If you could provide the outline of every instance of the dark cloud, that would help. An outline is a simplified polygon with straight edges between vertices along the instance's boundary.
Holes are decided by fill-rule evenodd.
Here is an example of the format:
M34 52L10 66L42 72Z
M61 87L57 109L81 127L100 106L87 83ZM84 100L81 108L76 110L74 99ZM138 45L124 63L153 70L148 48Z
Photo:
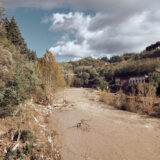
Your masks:
M0 3L6 6L7 7L18 7L22 6L31 7L53 8L54 7L70 7L77 10L78 9L92 9L98 11L104 11L108 13L113 13L117 14L119 13L123 13L124 15L133 13L150 8L154 8L159 6L159 0L140 0L142 1L136 0L123 0L119 1L115 0L1 0L1 2Z
M56 7L62 6L62 5L61 1L55 0L1 0L0 4L5 6L6 7L12 8L17 7L34 7L39 8L50 9Z

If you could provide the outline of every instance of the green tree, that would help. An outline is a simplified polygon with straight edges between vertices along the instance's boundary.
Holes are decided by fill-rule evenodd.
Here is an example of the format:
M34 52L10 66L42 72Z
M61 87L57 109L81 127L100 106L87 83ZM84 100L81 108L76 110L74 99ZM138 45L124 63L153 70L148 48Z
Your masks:
M7 34L8 32L9 34L10 23L8 19L9 18L4 18L3 26L5 29ZM9 37L6 38L9 39ZM7 35L8 37L8 34Z
M21 34L18 26L17 25L16 21L15 23L15 19L16 18L12 17L11 21L8 27L8 23L7 25L8 21L6 24L7 24L6 28L7 32L7 38L16 46L20 46L18 47L22 46L23 42L24 44L24 40L21 36Z
M123 61L123 58L119 56L114 56L112 57L111 57L109 61L111 62L109 63L114 63Z
M101 58L102 61L107 62L109 61L108 57L105 57Z
M10 23L6 17L4 20L4 26L6 30L7 35L7 39L19 49L20 53L23 54L27 55L27 58L30 60L35 60L37 59L36 52L34 51L29 50L26 43L25 43L24 39L21 34L20 30L16 22L14 17L13 16L11 20Z
M152 72L154 73L150 73L149 76L149 82L153 84L157 89L160 84L160 74L156 72Z

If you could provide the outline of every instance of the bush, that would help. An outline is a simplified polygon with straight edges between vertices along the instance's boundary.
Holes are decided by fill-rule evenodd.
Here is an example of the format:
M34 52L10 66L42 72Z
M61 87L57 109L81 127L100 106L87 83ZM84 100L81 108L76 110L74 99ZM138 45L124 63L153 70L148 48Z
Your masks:
M109 93L104 91L100 93L100 101L106 103L106 104L114 106L115 108L123 110L132 112L145 114L149 115L154 116L160 115L160 109L159 104L155 106L154 107L155 99L146 97L136 96L128 96L125 94L120 90L118 94Z
M35 137L34 137L32 132L28 130L25 130L21 132L21 137L20 138L23 142L24 144L26 141L33 142L35 139Z
M123 58L119 56L115 56L111 57L109 61L110 63L114 63L123 61Z
M33 145L30 145L26 144L22 149L18 149L14 151L8 151L5 156L5 160L9 160L24 159L28 159L28 158L32 159L33 151Z
M17 131L14 136L13 139L15 141L17 141L19 137L19 140L21 140L23 144L21 144L21 147L14 151L10 150L12 149L10 148L7 149L7 153L5 155L5 160L9 160L24 159L28 159L28 158L32 159L34 150L33 142L36 140L35 137L34 137L32 132L28 130L25 130L21 131ZM28 143L25 143L26 142Z
M0 117L5 117L11 115L11 114L14 110L15 108L14 106L18 105L27 98L22 82L22 76L16 74L11 82L10 80L3 89L1 87L1 96L2 98L0 100Z
M4 118L12 115L12 114L15 109L15 107L6 106L4 107L1 106L0 109L0 118Z
M129 85L128 88L128 93L131 95L137 96L138 95L144 97L142 96L147 97L155 97L156 95L156 86L155 88L152 84L148 83L142 84L134 83L136 84Z
M5 156L5 160L13 160L20 157L17 157L18 153L17 154L17 149L16 151L11 151L7 152Z
M99 100L101 101L99 102L103 102L109 105L116 106L117 106L116 96L115 98L114 94L110 93L111 92L102 91L100 94Z
M19 132L21 131L17 131L14 136L14 141L18 141L17 140L19 136L20 133L20 141L21 139L24 144L26 141L30 142L34 142L35 141L35 137L31 131L27 130L22 130L24 131Z
M158 117L160 117L160 103L158 103L154 105L153 108L153 114L151 115Z

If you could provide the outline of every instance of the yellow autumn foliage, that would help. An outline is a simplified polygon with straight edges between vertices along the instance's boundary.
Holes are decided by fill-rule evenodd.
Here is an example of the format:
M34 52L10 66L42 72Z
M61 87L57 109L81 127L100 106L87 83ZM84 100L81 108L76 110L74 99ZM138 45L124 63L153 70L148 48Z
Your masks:
M54 91L58 89L59 88L63 88L65 86L65 82L64 77L61 71L61 69L59 65L56 61L55 58L49 50L47 50L44 56L42 57L44 58L40 58L38 63L37 66L37 72L39 76L42 80L42 82L44 85L46 90L49 91Z

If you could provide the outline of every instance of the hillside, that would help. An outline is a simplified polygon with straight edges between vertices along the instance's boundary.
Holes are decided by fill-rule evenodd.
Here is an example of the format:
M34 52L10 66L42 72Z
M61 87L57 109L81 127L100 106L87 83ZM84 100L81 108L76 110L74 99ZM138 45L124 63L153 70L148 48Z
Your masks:
M124 54L121 56L114 56L109 59L106 57L104 57L100 59L95 59L90 57L82 59L78 61L74 61L62 63L61 64L64 74L68 73L66 72L74 73L74 77L72 79L69 83L72 86L78 87L82 87L97 88L106 89L110 88L112 92L112 90L116 90L115 79L116 77L135 76L140 76L147 75L149 76L148 81L148 83L155 86L158 93L159 83L160 85L159 73L155 72L160 68L160 51L159 47L148 50L149 46L142 52L140 53L130 53ZM157 81L153 82L153 79ZM67 80L67 75L66 78Z
M22 36L19 28L14 17L9 20L7 19L4 8L0 6L0 159L8 160L17 159L39 159L41 155L38 154L39 150L42 155L54 159L54 157L57 153L53 151L56 147L53 148L51 143L48 142L48 134L54 132L41 126L47 119L48 113L50 110L50 108L45 107L53 103L53 98L56 91L64 87L65 83L64 78L59 65L50 51L47 50L42 58L38 59L35 51L31 51L27 46L26 42ZM47 148L45 151L40 149L43 142L43 147ZM54 152L48 155L47 149Z

